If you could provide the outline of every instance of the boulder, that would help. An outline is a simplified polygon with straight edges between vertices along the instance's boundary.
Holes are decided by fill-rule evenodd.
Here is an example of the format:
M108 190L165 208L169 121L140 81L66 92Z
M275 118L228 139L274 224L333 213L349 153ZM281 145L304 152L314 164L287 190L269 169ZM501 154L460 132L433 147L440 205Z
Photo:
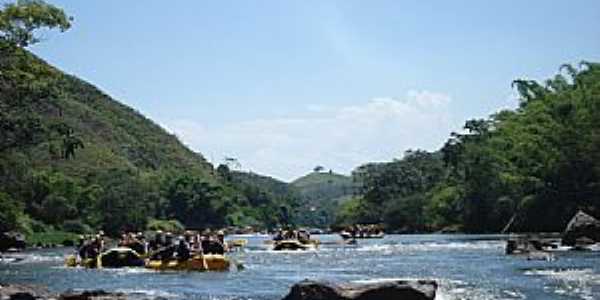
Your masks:
M586 238L596 243L600 242L600 221L589 215L581 211L579 211L570 221L567 226L563 234L561 244L568 246L576 246L578 239Z
M15 284L11 284L7 285L3 284L0 284L0 299L21 300L51 299L54 299L53 295L45 288L38 286L33 285Z
M25 238L22 234L15 232L2 232L4 233L0 233L0 252L4 252L11 249L19 250L23 250L26 246Z
M101 290L85 291L79 292L71 290L61 294L60 293L59 300L122 300L127 299L126 295L121 293L111 293Z
M428 280L408 281L401 280L393 281L384 281L362 284L357 283L340 285L309 280L305 280L294 285L287 296L282 300L434 300L437 288L437 282Z
M506 255L521 254L526 254L537 251L542 251L543 249L539 240L534 239L530 239L526 237L518 238L508 239L505 251Z

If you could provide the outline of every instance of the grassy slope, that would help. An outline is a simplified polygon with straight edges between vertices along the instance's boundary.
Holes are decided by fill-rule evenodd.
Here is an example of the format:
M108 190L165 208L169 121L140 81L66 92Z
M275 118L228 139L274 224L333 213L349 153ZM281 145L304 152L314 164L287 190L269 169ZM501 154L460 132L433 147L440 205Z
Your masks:
M355 185L352 179L352 177L334 173L323 173L313 172L295 180L290 184L300 195L303 203L302 208L306 216L306 223L319 227L327 227L332 224L339 209L339 205L352 197Z
M291 197L296 196L296 190L294 190L292 186L284 182L271 177L257 174L254 173L240 172L235 171L231 173L234 181L237 182L257 187L276 196L283 197Z
M165 169L184 169L203 177L212 178L211 167L200 154L194 153L183 145L176 137L133 109L113 99L90 84L71 76L58 71L32 55L32 62L55 71L56 84L61 90L61 95L56 104L38 108L44 122L50 123L54 120L61 120L74 129L75 134L84 141L85 148L76 151L76 160L53 159L48 150L50 143L44 143L31 150L29 157L34 168L59 170L69 175L81 177L99 170L121 169L125 168L138 171L149 171Z
M313 172L297 179L290 184L297 189L305 199L309 199L312 202L317 201L315 202L346 198L346 196L351 196L354 190L354 185L352 177L334 173L323 173Z

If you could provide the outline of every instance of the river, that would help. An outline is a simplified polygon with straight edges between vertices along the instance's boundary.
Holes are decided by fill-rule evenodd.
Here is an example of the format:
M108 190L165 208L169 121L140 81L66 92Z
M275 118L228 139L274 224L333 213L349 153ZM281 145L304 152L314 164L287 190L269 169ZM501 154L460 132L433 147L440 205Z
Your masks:
M242 271L200 273L194 272L156 272L144 269L92 270L62 267L64 258L72 249L58 249L34 251L18 254L25 259L16 263L0 263L0 282L11 283L32 283L45 285L55 292L60 292L70 289L101 289L128 293L141 298L158 296L169 299L201 299L280 300L293 284L306 278L339 282L354 282L398 278L418 278L437 279L440 285L437 298L442 300L457 299L600 299L600 252L582 252L558 251L554 261L529 261L524 258L503 255L506 236L490 235L388 235L384 239L362 240L355 246L345 246L334 244L339 238L333 235L316 236L325 243L318 251L298 252L270 252L264 243L266 236L248 236L248 247L243 251L232 254L233 258L246 266Z

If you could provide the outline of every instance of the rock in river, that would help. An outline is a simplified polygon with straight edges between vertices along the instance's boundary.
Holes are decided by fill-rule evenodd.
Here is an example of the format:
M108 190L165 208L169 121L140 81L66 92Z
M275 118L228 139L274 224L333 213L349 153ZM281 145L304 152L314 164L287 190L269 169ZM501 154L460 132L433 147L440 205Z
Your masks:
M47 299L51 299L55 298L46 288L34 285L14 284L6 285L8 284L0 284L0 299L3 300L7 299L14 300L24 300Z
M349 284L339 285L308 280L305 280L294 285L289 293L283 300L434 300L437 288L437 282L428 280L408 281L401 280L395 281L385 281L362 284Z
M563 245L571 246L575 246L578 244L577 241L579 239L585 238L595 243L600 242L600 221L589 215L581 211L579 211L571 220L568 224L563 234L562 241Z
M122 300L127 299L127 295L120 293L111 293L100 290L90 291L68 291L59 295L50 293L46 288L34 285L14 284L7 284L9 285L0 284L0 300Z
M116 293L110 293L100 290L95 290L93 291L86 291L80 292L72 291L68 291L60 295L59 300L116 300L127 299L126 294Z
M11 249L17 250L21 250L25 248L26 244L24 235L16 232L0 232L0 252L4 252Z

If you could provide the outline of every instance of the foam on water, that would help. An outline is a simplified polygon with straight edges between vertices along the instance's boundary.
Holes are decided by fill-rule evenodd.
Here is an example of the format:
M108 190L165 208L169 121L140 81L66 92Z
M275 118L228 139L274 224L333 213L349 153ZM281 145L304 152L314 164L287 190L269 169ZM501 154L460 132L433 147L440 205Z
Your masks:
M313 253L322 252L332 251L332 249L328 249L310 248L312 249L300 250L283 250L261 249L247 249L246 252L251 253L257 253L282 254L292 254L297 255Z
M526 299L526 296L520 292L512 290L506 290L496 291L473 286L463 281L457 280L451 280L439 278L426 278L404 277L399 277L397 278L380 278L360 280L353 280L352 283L365 284L400 281L433 280L434 280L438 283L438 287L435 300L451 300L474 299L482 300L513 299Z
M480 241L482 242L474 242L470 243L464 242L460 242L438 243L432 242L417 244L378 244L359 246L356 251L371 251L388 253L395 252L433 251L448 250L501 250L504 248L504 244L500 242Z
M63 261L64 257L61 255L50 254L46 255L29 253L16 253L10 255L3 258L0 262L13 263L33 263L48 262L52 262Z
M439 284L435 300L461 300L466 299L489 300L508 300L527 299L527 297L521 292L513 290L499 290L480 287L458 280L437 279Z
M181 296L176 294L164 291L151 289L117 289L116 292L121 293L127 294L128 296L132 296L135 298L136 296L140 297L149 297L156 298L154 297L167 298L177 298Z
M145 299L159 297L171 300L277 300L286 295L292 285L306 278L326 281L367 283L390 280L433 279L438 282L437 300L481 299L485 300L518 299L600 299L600 268L597 264L600 253L559 251L557 262L529 261L524 258L504 255L505 236L431 235L390 235L378 240L360 240L353 246L334 244L340 239L336 236L326 236L321 238L324 242L316 251L273 251L259 239L249 241L249 246L242 251L231 255L232 259L245 261L246 270L239 272L174 272L168 275L143 268L89 270L62 267L64 256L70 253L72 249L42 250L19 254L27 262L0 264L0 281L38 283L59 291L77 287L88 289L100 284L99 288L134 295L133 299Z
M550 285L545 286L545 289L560 295L577 295L581 299L595 299L593 292L593 287L600 285L600 274L596 273L591 268L583 268L581 269L538 269L526 270L523 274L530 276L541 276L550 278L552 281Z

